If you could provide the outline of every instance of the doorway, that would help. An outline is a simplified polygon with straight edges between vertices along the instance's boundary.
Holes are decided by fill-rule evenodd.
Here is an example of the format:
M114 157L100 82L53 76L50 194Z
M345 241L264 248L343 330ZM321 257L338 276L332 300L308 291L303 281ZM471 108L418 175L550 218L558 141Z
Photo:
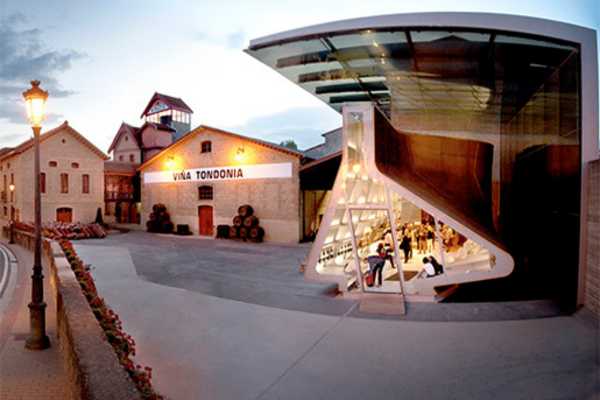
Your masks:
M204 205L198 207L199 229L199 235L204 236L213 236L213 207L211 206Z
M348 209L357 276L361 287L364 292L387 293L393 293L398 294L402 293L402 269L397 252L396 236L390 233L395 231L392 226L390 213L388 209L378 208L352 208ZM380 242L383 246L385 257L380 257L377 248ZM378 277L372 281L366 278L370 275Z
M57 222L70 223L72 222L72 209L67 207L62 207L64 208L58 208L56 211L56 218Z

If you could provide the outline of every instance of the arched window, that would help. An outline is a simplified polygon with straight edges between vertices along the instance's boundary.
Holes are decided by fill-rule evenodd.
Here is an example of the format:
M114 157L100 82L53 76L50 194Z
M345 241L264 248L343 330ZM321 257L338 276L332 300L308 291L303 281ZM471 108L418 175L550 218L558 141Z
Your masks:
M75 162L72 162L71 167L75 169L79 168L79 163Z
M198 189L198 196L199 200L212 200L213 198L213 187L211 186L206 185L204 186L200 186Z
M201 153L210 153L212 150L212 145L211 141L203 141L201 144Z
M49 161L49 166L52 167L57 167L58 163L55 161Z

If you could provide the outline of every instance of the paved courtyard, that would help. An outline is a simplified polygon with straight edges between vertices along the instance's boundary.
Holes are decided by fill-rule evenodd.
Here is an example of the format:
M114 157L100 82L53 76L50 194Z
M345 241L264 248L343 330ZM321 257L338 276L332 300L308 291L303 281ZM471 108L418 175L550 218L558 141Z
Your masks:
M162 247L143 233L132 233L98 241L77 242L76 247L83 259L92 265L99 291L123 319L125 328L138 342L138 361L153 367L157 389L174 399L346 399L449 398L472 399L491 398L524 399L597 398L600 391L598 360L598 327L582 313L575 316L511 321L477 322L426 322L355 318L356 303L324 297L325 285L305 286L295 264L293 269L279 259L287 254L300 260L307 249L298 248L282 249L263 244L253 255L242 244L161 237ZM286 291L300 299L344 303L344 312L317 313L261 305L256 299L283 295ZM229 298L229 285L221 286L220 273L242 281L232 284L247 292L253 301ZM264 265L265 270L239 274L252 258L256 266ZM200 274L191 274L193 268L207 269L202 274L211 284L202 284ZM233 265L223 265L223 257L238 262ZM207 246L204 252L191 251L195 246ZM208 250L223 253L221 257L205 254ZM273 292L263 297L256 294L262 290ZM154 282L168 278L168 285ZM268 288L260 288L267 281Z
M239 242L228 240L216 240L166 235L149 234L144 232L131 231L125 234L113 234L102 240L90 240L78 242L90 245L117 246L126 248L131 256L137 273L140 278L160 284L229 299L287 309L316 312L324 314L341 315L348 311L356 301L334 299L332 295L337 285L307 282L299 271L299 267L311 247L307 245L279 245L264 243L260 244Z

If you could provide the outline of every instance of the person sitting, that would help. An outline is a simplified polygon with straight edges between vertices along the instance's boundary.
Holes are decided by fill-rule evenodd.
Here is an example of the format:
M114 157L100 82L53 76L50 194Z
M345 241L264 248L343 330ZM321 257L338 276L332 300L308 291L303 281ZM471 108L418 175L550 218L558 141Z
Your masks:
M426 273L426 277L428 278L436 276L436 272L434 267L429 258L428 257L424 257L422 261L423 263L423 269Z
M429 258L429 262L433 265L435 271L435 275L440 275L444 273L444 268L437 260L434 256L430 256Z

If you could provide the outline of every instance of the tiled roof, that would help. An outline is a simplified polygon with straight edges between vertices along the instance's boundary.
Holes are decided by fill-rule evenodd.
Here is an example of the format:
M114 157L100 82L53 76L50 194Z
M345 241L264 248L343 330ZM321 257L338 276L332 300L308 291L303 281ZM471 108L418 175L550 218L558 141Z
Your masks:
M155 101L159 100L164 103L171 108L177 110L189 113L193 113L190 107L180 98L170 96L156 92L152 97L142 113L140 118L144 117L148 112L154 103Z
M144 168L155 160L162 156L163 153L184 142L196 135L201 133L204 131L212 131L248 141L266 147L297 157L302 158L303 156L302 152L298 151L276 144L258 139L245 136L205 125L201 125L190 131L169 146L165 148L144 163L137 169L140 170Z
M141 137L142 133L147 126L151 126L158 130L174 132L177 130L167 125L158 123L146 122L140 127L135 127L124 122L123 122L120 127L111 144L108 150L109 153L115 148L120 138L124 132L122 129L123 126L133 135L139 148L143 149L143 142Z
M52 137L56 134L62 131L66 131L73 135L76 139L82 143L102 159L108 159L109 157L68 124L68 121L64 121L61 125L45 132L40 135L40 143ZM0 160L3 159L15 156L24 152L34 146L34 140L32 137L11 150L7 152L0 154Z
M108 149L108 153L110 153L114 148L118 142L123 132L121 127L125 127L134 137L139 147L140 146L141 148L141 142L139 136L139 128L136 127L128 124L124 122L123 121L120 127L112 142Z

